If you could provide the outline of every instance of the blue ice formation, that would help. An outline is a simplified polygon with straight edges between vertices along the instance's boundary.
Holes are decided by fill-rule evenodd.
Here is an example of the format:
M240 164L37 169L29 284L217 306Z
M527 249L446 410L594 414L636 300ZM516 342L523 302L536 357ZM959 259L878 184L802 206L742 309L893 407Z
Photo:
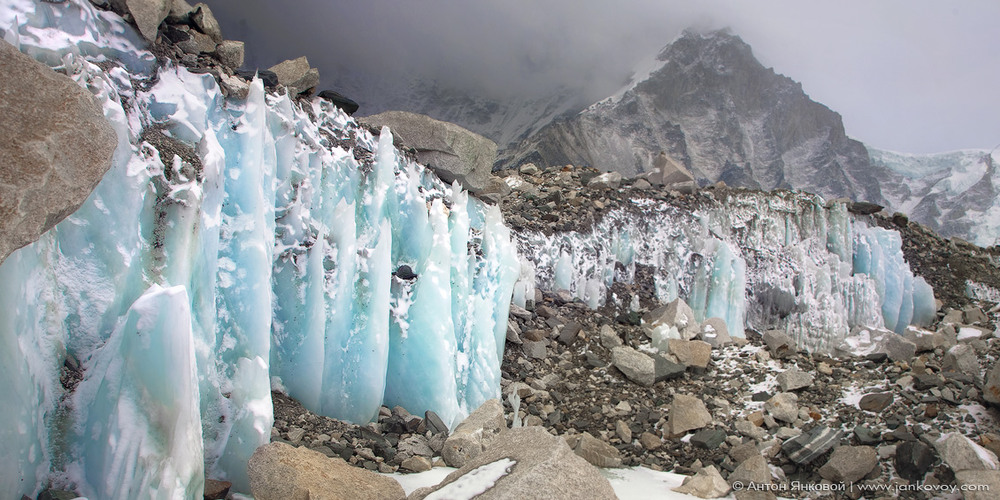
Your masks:
M700 322L711 317L724 318L731 334L742 337L745 325L757 330L780 329L792 334L803 348L829 352L856 326L884 326L899 331L909 324L925 324L936 312L932 288L921 278L915 277L902 256L900 234L853 220L843 203L826 203L818 196L789 192L762 193L745 190L727 190L720 196L708 190L697 195L706 199L696 211L682 210L658 200L635 199L632 208L611 210L588 231L549 235L527 232L516 235L522 258L521 276L514 290L513 302L523 306L533 295L534 286L568 290L594 308L609 300L621 307L628 307L634 297L608 296L613 281L633 281L637 265L648 266L653 274L656 296L665 303L679 297L688 302Z
M236 491L249 492L245 463L257 446L268 441L273 420L270 391L273 380L314 412L363 423L377 415L379 405L400 405L412 412L435 411L452 424L487 399L499 396L500 367L510 299L518 268L516 251L498 210L470 197L456 185L447 185L394 149L388 128L375 138L338 109L319 98L294 104L287 96L266 94L260 81L254 81L245 102L223 98L213 78L170 65L154 72L154 60L122 20L81 0L59 4L19 0L1 0L0 31L24 51L66 73L94 94L119 136L119 145L109 172L84 205L37 242L12 254L0 267L0 414L5 422L0 434L0 497L33 496L51 480L93 498L200 498L204 476L233 480ZM60 383L60 369L68 354L81 361L84 377L72 392ZM414 280L396 277L392 272L405 264L418 275ZM105 71L92 61L112 61Z

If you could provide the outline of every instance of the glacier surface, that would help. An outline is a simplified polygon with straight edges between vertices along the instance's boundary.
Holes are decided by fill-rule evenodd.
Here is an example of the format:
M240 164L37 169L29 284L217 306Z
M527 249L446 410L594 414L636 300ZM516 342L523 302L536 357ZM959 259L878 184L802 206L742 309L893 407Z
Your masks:
M515 246L499 212L440 180L393 148L390 129L374 137L331 104L318 99L294 103L285 96L267 94L256 79L245 102L224 99L212 77L168 64L160 69L135 32L118 17L78 0L59 4L15 0L0 3L0 25L5 41L71 77L93 93L120 137L111 169L83 207L33 244L12 254L0 268L0 350L5 427L1 432L0 496L36 495L50 481L94 498L200 498L204 477L232 480L236 491L249 492L245 463L258 445L268 442L273 419L270 392L273 377L310 410L354 422L369 422L382 404L402 406L415 413L432 410L452 424L487 399L499 396L500 365L511 293L519 270ZM73 391L59 380L66 359L80 360L83 378ZM397 277L393 270L407 264L418 277Z
M915 277L903 257L900 234L853 220L844 203L826 202L819 196L785 191L766 193L744 190L728 190L717 196L712 191L701 192L702 201L696 210L681 209L663 201L635 198L628 207L611 210L588 231L546 234L529 232L516 234L523 267L512 300L523 307L537 286L547 289L565 289L594 308L609 300L624 310L636 297L608 296L614 281L633 282L637 266L648 266L653 275L656 296L663 304L680 296L689 304L700 322L715 316L724 320L731 334L743 337L745 324L756 330L781 329L792 335L801 347L816 351L831 351L854 327L883 325L900 333L909 323L923 324L931 320L936 310L932 288L920 277Z

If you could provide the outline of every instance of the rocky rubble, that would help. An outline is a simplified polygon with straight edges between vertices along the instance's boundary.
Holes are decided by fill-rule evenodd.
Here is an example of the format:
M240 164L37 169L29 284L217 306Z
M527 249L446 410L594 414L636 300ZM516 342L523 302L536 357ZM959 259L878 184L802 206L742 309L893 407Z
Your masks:
M240 69L244 63L245 49L243 41L228 40L223 37L222 30L210 7L203 3L191 5L184 0L89 0L97 7L112 10L133 23L146 41L161 64L171 61L197 73L209 73L214 77L225 95L240 99L246 98L250 82L255 76L261 78L268 90L285 92L293 96L314 94L320 82L319 70L311 67L305 57L283 61L267 69ZM349 114L353 114L359 107L356 102L334 91L325 90L318 93L319 97L326 99Z

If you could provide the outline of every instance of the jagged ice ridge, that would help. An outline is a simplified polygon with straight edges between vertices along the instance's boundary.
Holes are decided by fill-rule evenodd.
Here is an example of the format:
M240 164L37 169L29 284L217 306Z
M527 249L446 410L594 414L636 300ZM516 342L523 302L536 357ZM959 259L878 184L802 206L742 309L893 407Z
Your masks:
M781 329L794 336L801 348L830 352L857 326L884 326L899 333L909 324L927 324L937 311L932 288L920 277L915 277L903 257L900 234L853 220L844 203L825 203L820 196L784 191L765 193L754 191L733 191L690 212L661 201L633 199L634 206L612 210L588 231L560 233L550 236L535 232L516 234L523 259L521 276L514 290L514 303L523 306L532 297L535 284L547 289L566 289L594 308L604 304L613 281L633 282L637 264L652 268L657 298L665 303L679 297L688 302L700 322L712 317L724 318L731 334L743 336L745 323L756 330ZM610 297L621 310L629 306L632 297Z
M225 101L211 75L197 75L170 64L157 70L138 38L117 16L95 10L87 1L65 5L8 0L2 8L4 36L41 61L58 67L94 93L120 138L110 171L82 208L33 244L12 254L0 268L0 349L7 430L3 431L0 488L5 497L33 494L51 478L94 498L200 498L204 476L232 479L237 491L249 492L245 465L253 450L270 440L272 377L312 411L356 422L370 421L382 404L403 406L414 412L434 410L451 424L499 392L500 366L511 290L517 275L517 255L498 209L467 196L457 185L448 186L394 149L388 128L375 139L334 106L319 99L298 105L285 96L267 95L257 79L246 101ZM59 370L68 353L81 360L85 377L65 401ZM391 272L406 263L419 275L414 281L395 278ZM158 150L154 142L190 152L184 159ZM125 63L105 71L83 57ZM370 151L370 161L356 161L353 151Z

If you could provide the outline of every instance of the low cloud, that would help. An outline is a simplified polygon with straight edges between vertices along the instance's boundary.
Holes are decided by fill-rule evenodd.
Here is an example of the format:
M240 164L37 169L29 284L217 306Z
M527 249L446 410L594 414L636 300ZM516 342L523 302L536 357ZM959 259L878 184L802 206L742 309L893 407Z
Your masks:
M729 27L751 45L761 62L800 82L810 96L842 114L849 134L876 146L911 152L924 152L971 147L990 148L1000 141L1000 94L994 90L1000 79L1000 62L994 26L1000 19L1000 4L990 0L955 3L910 0L823 2L781 0L737 1L625 0L618 2L567 0L425 0L412 2L369 0L349 2L252 0L208 0L228 37L247 41L247 64L263 67L304 54L320 70L326 85L350 77L393 79L431 78L457 88L495 97L541 95L560 85L579 89L595 100L615 91L638 61L656 52L690 26L703 30Z

